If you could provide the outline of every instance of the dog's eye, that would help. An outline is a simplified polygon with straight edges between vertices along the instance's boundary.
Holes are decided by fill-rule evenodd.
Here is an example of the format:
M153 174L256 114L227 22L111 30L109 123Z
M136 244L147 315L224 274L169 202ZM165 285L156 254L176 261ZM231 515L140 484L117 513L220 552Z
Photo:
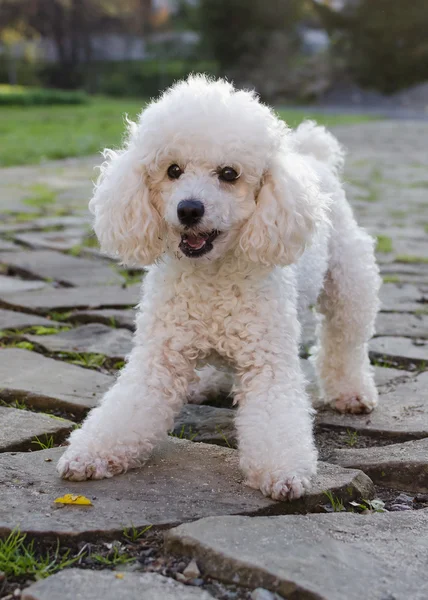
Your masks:
M235 169L231 168L233 167L226 166L219 171L219 177L222 181L231 182L235 181L239 176Z
M181 168L176 164L171 164L173 165L170 165L167 171L168 177L171 179L178 179L181 175L183 172Z

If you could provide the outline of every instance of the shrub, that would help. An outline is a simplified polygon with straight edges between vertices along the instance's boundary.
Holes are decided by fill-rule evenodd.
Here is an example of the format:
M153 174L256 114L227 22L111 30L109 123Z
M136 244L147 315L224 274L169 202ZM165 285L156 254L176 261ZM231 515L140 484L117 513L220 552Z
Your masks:
M66 104L81 104L88 101L87 95L81 91L66 91L54 89L48 89L31 87L0 85L0 105L21 105L43 105Z

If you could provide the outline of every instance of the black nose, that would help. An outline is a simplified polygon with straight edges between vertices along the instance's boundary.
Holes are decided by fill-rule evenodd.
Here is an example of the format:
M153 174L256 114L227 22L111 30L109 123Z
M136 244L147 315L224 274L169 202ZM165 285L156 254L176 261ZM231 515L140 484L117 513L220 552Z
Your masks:
M204 206L202 202L195 200L189 199L191 200L184 200L179 202L177 209L178 218L183 225L190 226L196 225L201 219L204 214Z

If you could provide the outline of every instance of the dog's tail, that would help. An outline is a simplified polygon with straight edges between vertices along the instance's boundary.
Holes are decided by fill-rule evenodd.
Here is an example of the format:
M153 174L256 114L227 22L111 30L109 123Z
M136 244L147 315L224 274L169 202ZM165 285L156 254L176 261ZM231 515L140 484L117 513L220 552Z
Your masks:
M335 173L339 173L343 169L345 151L341 146L336 138L322 126L317 125L314 121L306 120L297 127L293 134L294 140L297 148L301 153L310 155L329 166Z

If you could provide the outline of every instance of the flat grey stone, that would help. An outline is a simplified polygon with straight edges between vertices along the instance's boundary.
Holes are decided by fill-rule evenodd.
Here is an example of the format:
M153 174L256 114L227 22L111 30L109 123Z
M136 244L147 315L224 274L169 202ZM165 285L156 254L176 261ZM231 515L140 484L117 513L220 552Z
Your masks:
M73 422L63 419L56 418L46 414L29 412L31 411L0 406L0 420L1 424L0 433L0 452L7 452L29 450L38 450L40 447L32 443L36 436L40 438L45 435L52 436L56 443L62 442L74 426Z
M88 233L87 229L75 228L68 228L58 231L45 231L22 233L14 236L14 239L20 243L32 248L41 249L46 249L64 251L68 251L75 247L80 245Z
M424 339L414 339L403 337L376 337L370 341L369 346L370 352L381 357L391 357L391 360L404 363L428 362L428 340Z
M376 483L385 487L390 487L417 492L428 492L428 438L385 446L349 449L336 449L330 457L330 461L347 468L357 468L362 470Z
M68 285L78 286L110 285L124 283L122 276L103 262L76 257L49 250L33 250L35 251L7 252L0 255L0 263L5 264L22 273L46 279L52 279Z
M408 284L402 284L402 285L390 283L387 283L382 285L380 292L381 310L387 312L416 312L423 307L423 302L428 302L428 295L423 293L416 285Z
M73 482L61 480L56 474L55 464L65 449L59 448L32 453L0 454L0 531L7 532L18 526L21 532L36 535L52 533L60 537L80 537L84 538L115 535L131 524L138 528L148 525L159 526L171 525L212 515L237 514L276 514L317 510L326 502L325 491L329 490L344 501L374 497L373 483L364 473L324 463L319 463L319 474L314 478L312 490L307 496L292 502L275 502L243 484L237 451L213 445L201 444L170 437L158 447L144 466L108 480ZM52 501L66 493L82 494L93 501L93 507L80 508L75 506L59 508ZM53 462L46 462L45 458L51 458Z
M30 341L38 344L50 352L80 352L102 354L112 358L117 358L122 359L132 350L132 334L128 329L120 328L111 328L98 322L77 327L54 335L37 335L25 334L25 338Z
M61 361L51 359L34 352L14 348L1 350L0 373L0 397L6 400L21 399L30 406L45 409L59 409L81 415L94 406L103 394L113 383L113 377L98 372Z
M109 326L120 327L126 328L132 331L135 329L136 310L134 309L123 310L117 309L102 309L96 310L82 310L73 312L70 316L70 320L74 323L84 323L99 322Z
M15 244L9 241L2 239L0 239L0 252L9 251L15 251L19 249L19 247Z
M381 269L381 273L383 276L396 275L401 283L428 283L428 265L419 263L418 264L412 263L390 263L392 264L382 265Z
M210 400L208 404L186 404L175 419L173 431L174 435L199 442L212 443L224 446L236 447L237 437L234 422L236 411L231 408L218 407L215 400ZM400 382L407 380L412 374L406 371L395 369L375 367L375 380L379 389L385 393L396 386ZM308 360L301 359L300 363L308 381L308 391L312 398L315 407L317 408L319 395L314 379L313 367ZM321 412L317 418L317 423L322 424L325 413Z
M0 289L2 294L17 293L28 291L39 290L47 287L46 282L38 280L28 280L2 275L0 275Z
M154 600L213 600L213 596L207 592L196 587L181 584L174 580L155 573L132 573L128 572L120 573L120 579L117 571L95 571L79 569L66 569L46 579L37 582L23 591L22 600L119 600L123 599Z
M405 441L428 437L428 404L427 400L428 378L428 371L402 383L397 384L393 390L380 395L378 405L372 413L364 415L358 415L340 414L332 410L327 410L318 413L316 421L318 425L335 429L348 429L355 430L363 434L383 438Z
M0 233L8 233L32 231L42 230L48 227L66 227L71 228L84 227L89 225L91 221L90 215L83 217L68 215L60 216L34 218L33 220L20 222L12 222L0 224Z
M386 313L379 313L376 322L376 335L380 337L385 336L393 336L428 339L428 314L424 315L420 314Z
M7 329L20 329L33 326L60 327L65 324L36 315L0 309L0 330Z
M428 509L403 513L388 513L365 515L342 513L300 516L296 515L252 518L241 516L213 517L182 525L165 534L167 551L195 558L203 573L221 580L251 587L262 587L278 593L289 600L362 600L425 600L428 596L428 583L426 576L428 549Z
M18 310L27 310L44 314L55 310L64 311L88 308L117 308L133 306L138 303L140 294L140 286L136 285L124 288L114 285L102 287L64 288L52 289L16 294L0 294L0 307Z
M236 411L228 408L221 408L205 405L188 404L184 406L175 420L173 434L179 436L198 442L212 443L230 447L236 447L236 433L234 422Z

